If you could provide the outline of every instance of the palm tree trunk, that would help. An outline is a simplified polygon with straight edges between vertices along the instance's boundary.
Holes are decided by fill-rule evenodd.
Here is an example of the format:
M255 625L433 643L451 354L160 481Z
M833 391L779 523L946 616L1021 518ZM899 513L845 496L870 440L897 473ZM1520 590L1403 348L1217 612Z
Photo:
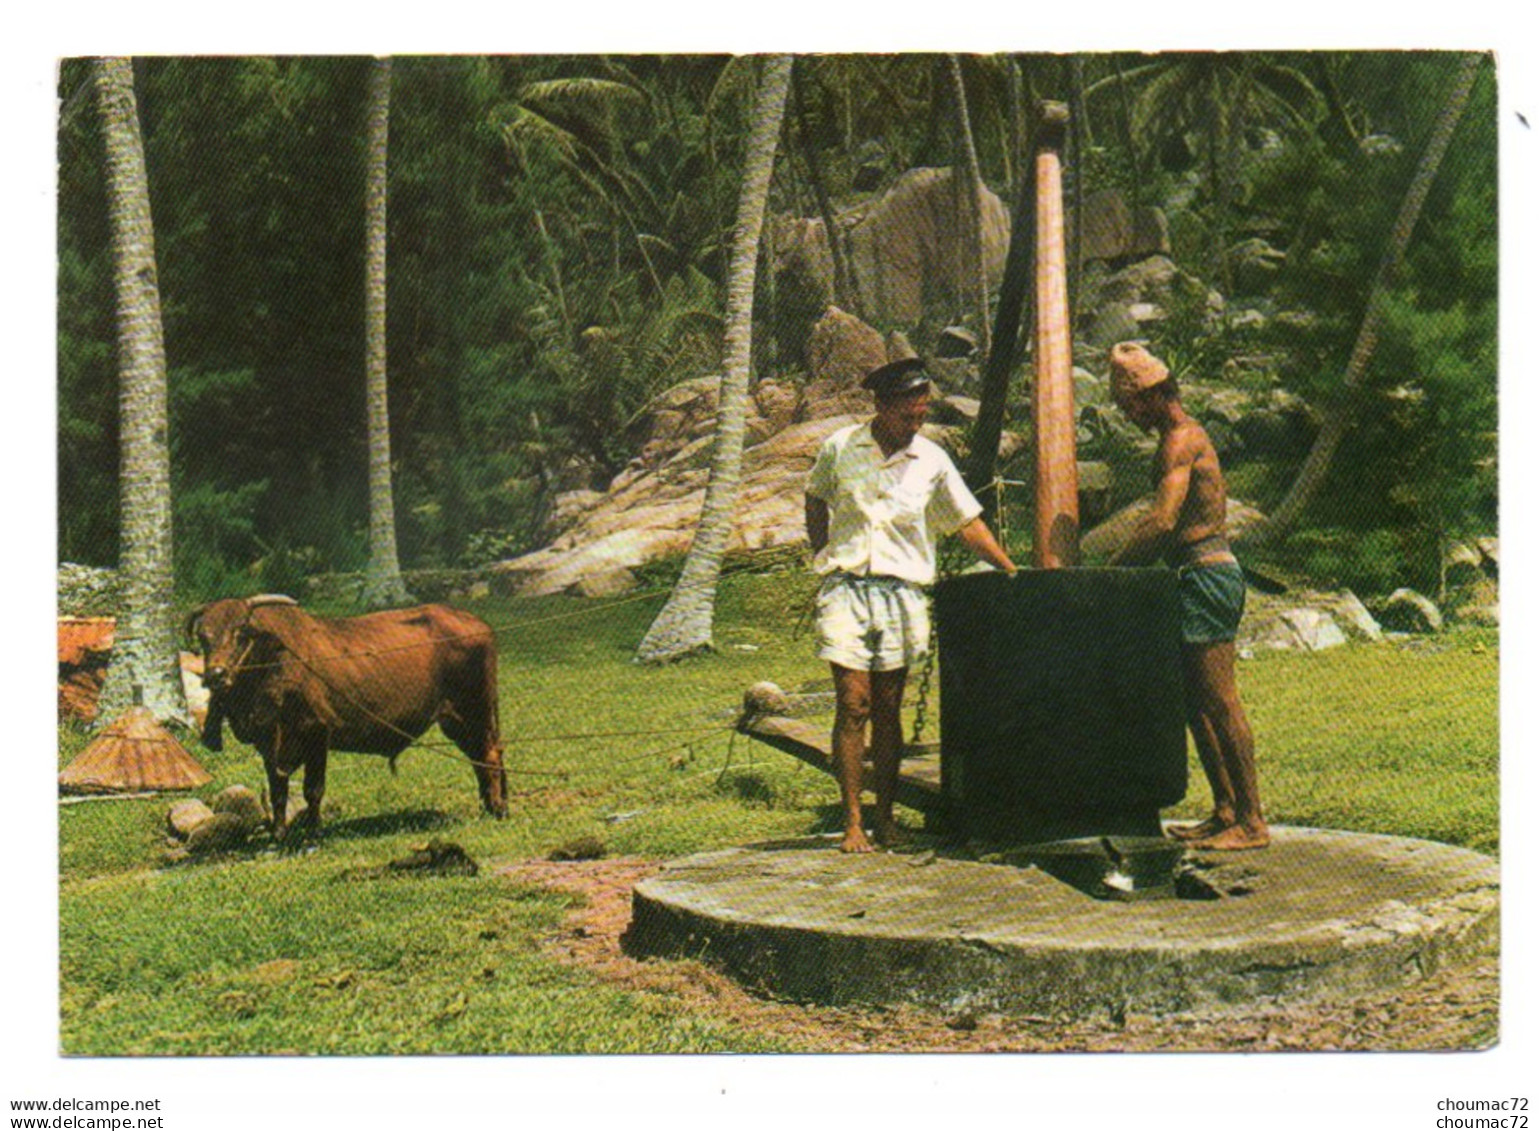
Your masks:
M1030 189L1031 179L1028 165L1029 130L1024 82L1020 57L1012 54L1005 57L1007 69L1008 95L1010 167L1012 171L1009 184L1013 202Z
M795 107L796 133L819 214L823 222L833 266L835 303L846 312L862 317L854 276L849 264L844 234L837 222L827 191L814 141L807 126L808 116L803 91L806 64L804 60L802 77L794 82L793 93Z
M402 579L397 551L392 486L387 385L386 320L387 167L391 59L375 59L369 79L366 162L366 277L365 296L366 394L368 415L370 552L362 600L369 609L409 604L411 600Z
M1083 267L1082 254L1083 244L1086 155L1093 145L1085 91L1083 54L1072 56L1071 71L1072 92L1071 129L1068 140L1068 166L1072 180L1072 228L1069 241L1067 286L1071 327L1078 309L1080 281Z
M1133 113L1127 80L1120 60L1114 55L1112 61L1117 80L1117 88L1121 113L1118 120L1119 131L1127 160L1134 168L1131 203L1136 207L1143 203L1147 194L1148 172L1148 160L1140 160L1140 151L1134 139L1132 125Z
M978 414L970 436L966 480L985 508L985 517L992 528L996 519L997 492L986 490L994 478L1011 376L1019 363L1022 350L1022 330L1033 280L1036 205L1034 177L1030 176L1030 139L1023 136L1016 161L1017 168L1024 171L1018 186L1004 273L998 300L991 345L984 364L980 390Z
M973 278L974 300L979 319L980 352L986 358L991 350L989 296L984 248L983 203L984 186L979 162L972 135L960 59L956 54L948 54L947 60L956 112L956 122L966 175L965 194L968 203L964 210L968 239L973 248Z
M1204 105L1208 178L1214 204L1212 231L1213 265L1218 274L1223 293L1228 296L1233 294L1233 274L1228 252L1229 228L1229 191L1227 151L1228 142L1227 113L1215 68L1210 68Z
M1455 130L1467 106L1484 55L1473 53L1466 55L1432 131L1424 155L1410 183L1390 235L1389 243L1371 286L1366 312L1343 378L1343 394L1329 412L1289 492L1256 537L1271 541L1292 527L1322 485L1340 443L1354 422L1359 392L1383 326L1385 297L1393 274L1402 258Z
M760 237L789 84L792 56L779 55L766 58L756 98L751 136L748 143L729 274L723 376L711 469L698 528L678 583L638 648L637 661L658 663L710 648L716 590L739 491L749 395L753 298Z
M116 627L112 658L99 703L98 717L105 723L136 703L149 707L162 722L185 722L185 705L180 682L175 622L166 366L147 175L137 113L131 60L124 58L97 59L94 76L104 133L117 317L120 430L121 569L124 581L124 609Z

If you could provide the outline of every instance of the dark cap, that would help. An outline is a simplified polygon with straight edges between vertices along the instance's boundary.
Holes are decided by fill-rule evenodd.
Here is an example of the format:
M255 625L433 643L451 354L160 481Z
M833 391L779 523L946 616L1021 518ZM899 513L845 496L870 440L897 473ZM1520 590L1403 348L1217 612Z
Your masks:
M930 379L922 359L914 357L890 362L870 372L862 381L862 387L873 391L877 396L886 398L903 396L929 387Z

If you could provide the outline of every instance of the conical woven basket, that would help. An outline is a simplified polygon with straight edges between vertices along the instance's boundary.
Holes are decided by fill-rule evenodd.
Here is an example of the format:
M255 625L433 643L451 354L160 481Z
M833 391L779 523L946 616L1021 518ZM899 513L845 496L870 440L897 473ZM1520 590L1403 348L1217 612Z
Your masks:
M60 791L72 793L102 793L183 790L195 788L211 781L212 777L156 719L148 708L137 706L128 710L111 724L58 775Z

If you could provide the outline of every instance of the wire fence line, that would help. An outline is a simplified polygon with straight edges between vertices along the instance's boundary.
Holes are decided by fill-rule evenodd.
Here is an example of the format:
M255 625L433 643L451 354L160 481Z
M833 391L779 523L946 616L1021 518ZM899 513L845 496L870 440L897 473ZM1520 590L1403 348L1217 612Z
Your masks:
M718 577L702 583L659 586L585 607L548 615L485 625L493 636L608 612L616 608L664 596L678 589L707 588L746 574L763 574L763 570L752 565L724 571ZM312 658L318 663L336 663L412 650L459 640L479 638L487 634L478 628L466 632L442 634L413 642L381 648L339 652L328 656ZM243 665L242 670L255 671L282 666L282 660Z
M490 635L496 637L609 613L616 609L663 597L680 588L677 583L651 587L617 598L545 615L506 620L467 632L441 635L390 647L312 656L303 655L286 645L285 650L329 690L347 700L352 707L408 741L407 750L420 750L433 755L483 768L499 768L509 776L552 779L560 784L521 791L521 795L598 780L610 786L626 784L613 773L618 768L669 758L685 754L685 765L694 760L697 741L714 734L727 735L728 742L721 765L668 781L682 782L712 775L718 783L732 768L739 719L695 725L580 730L514 735L511 741L520 746L666 736L685 739L607 761L604 766L581 770L540 769L491 763L468 755L450 740L415 737L362 704L348 691L328 679L324 667L338 663ZM761 562L722 570L718 576L695 584L716 587L745 574L763 575L767 571ZM833 709L832 695L792 694L792 698L803 707L797 714L820 714ZM795 636L800 636L810 624L813 598L793 621ZM283 666L285 659L238 665L239 671L255 671ZM925 689L921 686L917 701L920 712L925 710ZM949 559L943 572L948 575L956 569ZM916 704L912 689L904 706ZM989 485L999 494L1003 483Z
M600 614L621 607L665 596L673 592L710 588L745 574L763 575L765 568L750 563L734 568L725 568L715 577L692 583L679 581L642 590L585 607L547 615L486 625L493 636ZM326 657L315 657L320 662L329 663L406 651L461 639L472 639L482 635L479 629L463 633L453 633L385 648L337 653ZM995 491L997 508L1003 512L1003 487L1023 485L1019 481L996 478L983 489ZM944 577L957 571L956 554L960 552L954 545L942 551ZM794 635L801 636L810 622L810 606L795 619ZM280 665L281 660L246 666L244 670L259 670Z

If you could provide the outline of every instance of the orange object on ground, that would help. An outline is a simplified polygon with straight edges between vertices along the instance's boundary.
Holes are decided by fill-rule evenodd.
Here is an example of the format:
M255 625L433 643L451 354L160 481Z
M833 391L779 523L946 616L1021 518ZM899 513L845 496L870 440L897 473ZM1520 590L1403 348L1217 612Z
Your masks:
M115 617L60 617L58 621L57 644L59 670L58 697L58 715L60 719L76 718L86 721L94 720L97 712L97 700L103 685L114 641Z
M208 783L213 778L156 719L148 708L137 706L130 709L114 721L59 774L60 791L79 793L109 793L191 789Z

